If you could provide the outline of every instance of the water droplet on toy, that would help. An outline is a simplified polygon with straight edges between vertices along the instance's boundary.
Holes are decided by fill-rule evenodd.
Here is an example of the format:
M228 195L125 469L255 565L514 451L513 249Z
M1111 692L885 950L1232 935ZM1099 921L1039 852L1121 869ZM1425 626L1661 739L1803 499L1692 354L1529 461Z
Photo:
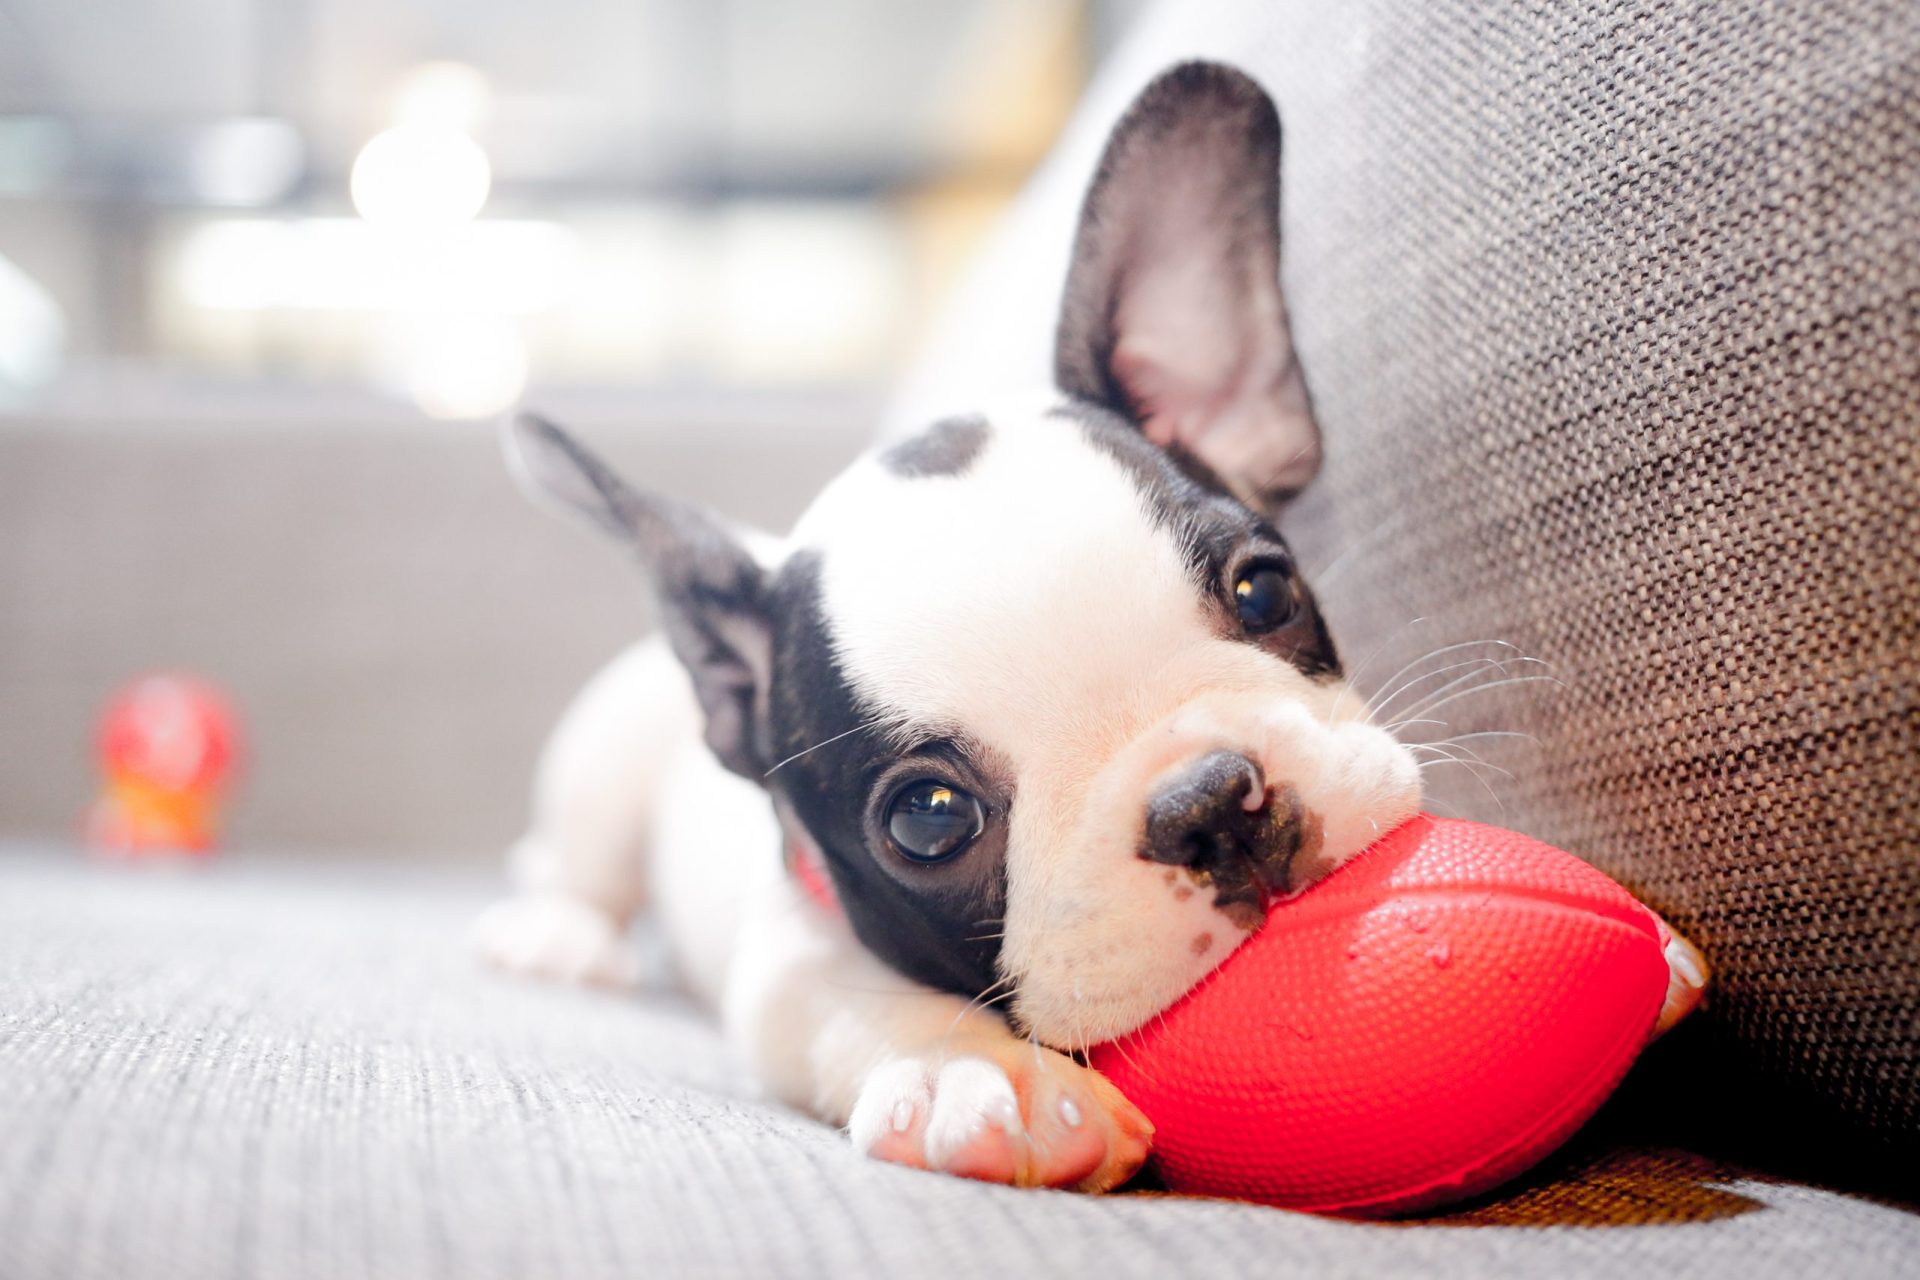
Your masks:
M1407 925L1414 933L1424 933L1431 927L1431 921L1424 915L1418 912L1409 914L1406 918Z
M1450 944L1443 940L1428 948L1426 955L1437 968L1445 968L1449 965L1451 958L1451 951Z

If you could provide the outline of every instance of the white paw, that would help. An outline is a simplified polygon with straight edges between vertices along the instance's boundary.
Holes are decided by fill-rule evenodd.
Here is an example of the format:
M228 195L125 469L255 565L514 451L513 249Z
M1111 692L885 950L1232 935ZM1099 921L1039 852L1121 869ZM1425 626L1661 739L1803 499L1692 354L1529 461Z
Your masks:
M1006 1037L955 1040L933 1053L889 1060L870 1074L853 1109L847 1130L856 1148L879 1159L997 1183L1104 1191L1129 1179L1150 1152L1151 1125L1102 1076L1050 1050Z
M480 914L470 929L471 944L488 963L505 972L556 981L619 988L635 986L639 976L638 958L620 925L603 912L582 901L561 895L525 895L498 902Z

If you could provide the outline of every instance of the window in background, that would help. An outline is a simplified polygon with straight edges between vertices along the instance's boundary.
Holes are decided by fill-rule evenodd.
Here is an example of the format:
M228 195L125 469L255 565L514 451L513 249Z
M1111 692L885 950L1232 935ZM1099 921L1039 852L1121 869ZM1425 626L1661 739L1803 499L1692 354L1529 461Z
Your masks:
M144 0L102 25L77 5L16 8L0 64L0 403L59 413L185 400L201 407L239 389L288 396L351 393L452 419L491 415L527 389L866 388L886 377L977 238L1045 150L1077 97L1093 50L1134 6L1069 0L679 0L555 0L532 22L524 9L422 0L228 0L187 8Z

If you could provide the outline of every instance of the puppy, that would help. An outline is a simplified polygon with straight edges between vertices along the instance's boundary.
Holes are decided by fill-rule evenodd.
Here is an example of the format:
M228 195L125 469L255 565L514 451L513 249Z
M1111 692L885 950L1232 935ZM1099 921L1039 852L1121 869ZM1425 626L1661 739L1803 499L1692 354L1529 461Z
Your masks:
M1420 769L1345 683L1337 649L1272 517L1317 471L1321 445L1278 282L1279 122L1267 94L1239 72L1188 63L1151 84L1115 128L1083 206L1057 331L1054 391L947 421L859 461L822 493L783 543L739 532L676 499L635 491L554 425L524 417L509 430L509 452L527 487L625 544L653 578L665 640L636 646L588 685L557 728L540 767L532 826L513 854L520 892L477 922L481 952L507 970L617 986L636 976L624 929L645 902L656 910L681 971L774 1094L848 1130L855 1145L881 1159L999 1182L1103 1190L1125 1181L1149 1154L1150 1125L1075 1052L1138 1029L1222 961L1280 899L1297 892L1419 809Z

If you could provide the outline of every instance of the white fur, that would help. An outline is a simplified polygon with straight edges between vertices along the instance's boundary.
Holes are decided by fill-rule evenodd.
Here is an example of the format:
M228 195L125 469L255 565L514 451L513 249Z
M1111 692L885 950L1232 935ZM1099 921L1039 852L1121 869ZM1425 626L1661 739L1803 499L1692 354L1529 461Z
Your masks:
M1245 935L1198 893L1178 899L1165 886L1166 868L1136 857L1139 825L1151 784L1167 771L1223 746L1254 757L1272 785L1293 786L1326 833L1313 870L1333 868L1419 807L1418 769L1403 747L1361 720L1360 703L1340 686L1314 682L1275 656L1219 633L1195 587L1176 536L1159 525L1125 469L1043 401L994 415L989 443L961 476L901 480L874 460L857 465L825 492L795 533L795 545L822 551L824 609L843 668L865 703L904 730L964 734L1006 764L1018 784L1010 834L1003 970L1017 978L1014 1012L1045 1043L1070 1047L1100 1041L1137 1028L1219 963Z
M475 920L470 932L472 945L491 963L500 969L556 981L619 988L631 986L639 979L639 961L620 924L607 912L580 898L571 895L530 892L493 904Z
M1073 1048L1128 1031L1171 1002L1233 950L1243 934L1201 893L1171 893L1164 868L1134 856L1144 799L1165 772L1223 745L1257 758L1271 782L1291 785L1326 825L1319 871L1336 864L1417 806L1417 770L1402 748L1362 721L1359 701L1256 649L1215 634L1172 533L1156 524L1125 470L1040 399L996 415L987 447L962 477L903 480L869 459L829 486L800 524L790 548L823 551L823 601L838 656L861 697L904 731L956 731L991 751L1017 781L1008 848L1008 908L1002 966L1015 981L1017 1013L1041 1043ZM1111 1088L1069 1059L1013 1037L1002 1014L904 980L860 946L846 923L805 898L781 870L781 836L764 792L724 771L699 742L697 713L685 676L658 641L636 646L588 685L558 726L539 771L532 827L514 855L522 896L491 910L475 927L480 950L503 969L615 985L634 979L623 929L644 898L652 901L687 985L719 1008L731 1038L774 1094L849 1128L865 1150L907 1126L930 1168L977 1161L996 1141L1017 1147L1018 1178L1098 1186L1122 1176L1144 1151L1143 1128Z
M1418 807L1418 771L1406 750L1366 720L1362 702L1338 682L1313 681L1260 649L1219 636L1207 620L1175 539L1155 522L1123 469L1040 402L995 417L988 446L962 477L901 479L868 460L823 492L790 545L822 552L824 608L838 656L861 697L901 732L954 731L985 748L1016 782L1007 849L1008 902L1001 963L1032 1041L1014 1036L1001 1012L909 982L862 947L843 918L819 908L782 869L780 827L763 790L724 771L703 745L688 679L658 641L634 646L585 688L556 729L539 769L532 826L513 854L520 894L476 921L475 941L488 960L512 972L618 985L636 976L624 928L643 900L651 900L688 986L719 1009L728 1035L772 1094L848 1128L857 1147L886 1157L1011 1181L1098 1189L1118 1183L1146 1156L1146 1124L1104 1079L1043 1043L1071 1049L1137 1028L1220 962L1244 936L1203 891L1178 893L1168 869L1135 856L1145 799L1172 769L1221 747L1255 758L1270 784L1292 787L1322 828L1305 875L1323 875ZM1705 969L1681 942L1669 1023L1697 1003Z

